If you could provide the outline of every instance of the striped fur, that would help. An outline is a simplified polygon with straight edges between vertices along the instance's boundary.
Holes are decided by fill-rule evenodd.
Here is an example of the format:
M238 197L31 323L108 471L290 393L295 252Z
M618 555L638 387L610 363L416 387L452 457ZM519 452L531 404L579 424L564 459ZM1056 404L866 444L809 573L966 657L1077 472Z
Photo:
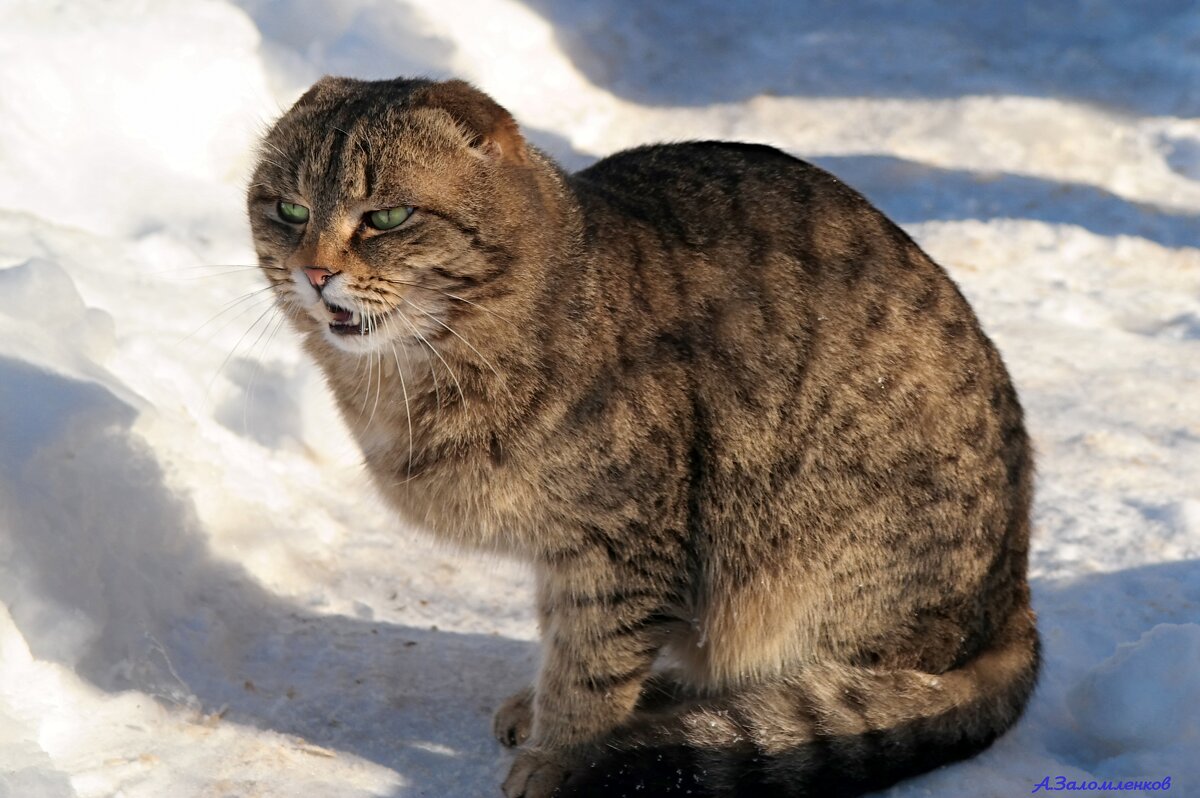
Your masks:
M766 146L710 142L651 146L619 153L571 176L525 142L508 112L465 83L324 79L267 134L248 202L260 264L308 352L319 362L377 486L401 516L449 542L524 558L535 566L544 657L536 686L508 700L496 715L495 735L520 750L503 788L506 796L683 794L719 796L851 796L980 750L1016 720L1034 684L1039 650L1026 579L1032 461L1018 400L1001 360L954 283L902 231L830 174ZM334 336L322 298L374 318L370 336ZM398 205L417 208L407 222L386 234L363 227L365 213ZM279 199L311 208L306 225L288 225L272 211ZM321 298L305 278L304 268L327 270Z

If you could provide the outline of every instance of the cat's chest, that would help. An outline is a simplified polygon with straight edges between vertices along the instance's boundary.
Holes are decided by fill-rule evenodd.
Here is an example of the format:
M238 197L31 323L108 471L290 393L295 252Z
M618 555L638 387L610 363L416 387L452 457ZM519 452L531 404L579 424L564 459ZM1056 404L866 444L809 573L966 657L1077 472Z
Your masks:
M356 435L369 473L386 499L409 523L435 536L463 546L521 553L533 531L544 526L545 504L535 483L536 478L521 458L507 452L501 453L486 441L451 445L418 441L410 458L406 436L396 436L367 429Z

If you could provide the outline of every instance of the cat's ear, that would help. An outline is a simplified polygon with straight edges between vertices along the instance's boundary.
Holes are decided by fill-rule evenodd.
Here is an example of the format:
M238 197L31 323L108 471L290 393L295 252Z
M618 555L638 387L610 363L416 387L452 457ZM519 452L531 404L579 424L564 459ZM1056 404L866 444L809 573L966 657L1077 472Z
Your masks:
M331 96L342 94L347 87L357 81L347 78L326 75L313 84L295 103L293 108L299 108L314 104Z
M470 147L486 158L519 165L527 163L528 155L525 141L512 115L486 94L462 80L452 80L431 85L424 94L422 104L442 109L447 112L468 135Z

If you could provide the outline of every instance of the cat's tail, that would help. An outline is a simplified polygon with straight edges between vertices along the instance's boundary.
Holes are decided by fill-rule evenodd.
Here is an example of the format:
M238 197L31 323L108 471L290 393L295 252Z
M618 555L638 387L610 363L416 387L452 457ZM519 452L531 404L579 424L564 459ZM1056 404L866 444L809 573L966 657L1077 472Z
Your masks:
M725 698L694 702L667 713L643 716L569 780L560 794L571 796L707 796L711 798L850 798L979 752L1016 721L1034 687L1039 663L1039 642L1031 609L1019 608L998 632L991 646L960 667L935 676L911 670L890 671L818 664L793 676L759 684Z

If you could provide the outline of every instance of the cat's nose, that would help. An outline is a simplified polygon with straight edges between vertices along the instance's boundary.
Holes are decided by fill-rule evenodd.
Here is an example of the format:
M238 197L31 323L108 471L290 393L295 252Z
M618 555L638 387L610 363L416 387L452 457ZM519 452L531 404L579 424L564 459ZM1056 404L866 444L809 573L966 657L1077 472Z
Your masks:
M305 267L303 270L310 284L319 291L333 274L330 270L317 267Z

